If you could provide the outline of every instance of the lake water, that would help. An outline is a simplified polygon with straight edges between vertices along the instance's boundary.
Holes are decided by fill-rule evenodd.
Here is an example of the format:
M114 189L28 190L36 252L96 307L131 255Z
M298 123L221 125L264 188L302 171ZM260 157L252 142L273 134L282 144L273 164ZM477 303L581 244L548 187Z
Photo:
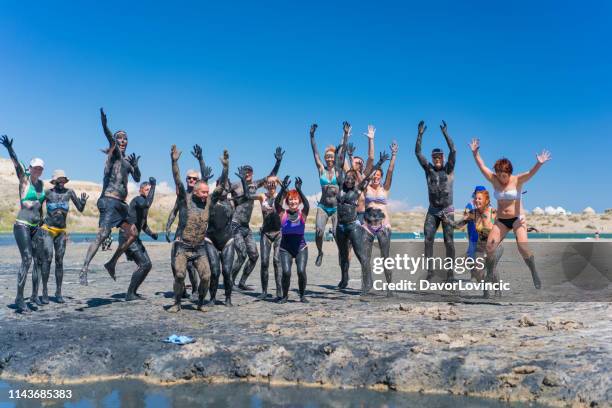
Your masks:
M566 239L570 240L585 239L593 239L594 234L580 233L530 233L528 238L537 239ZM72 233L68 236L73 243L90 242L95 238L95 234L91 233ZM413 233L399 232L392 232L392 239L415 240L423 240L423 233L418 236ZM12 233L0 233L0 246L15 245L14 237ZM456 240L465 240L466 236L465 232L455 232L454 236ZM311 232L306 232L305 237L308 242L314 242L315 233ZM141 241L154 241L150 237L145 234L140 234ZM600 238L605 239L612 239L612 234L609 233L605 234L600 234ZM442 233L436 233L436 239L443 240ZM255 240L259 241L259 233L254 231ZM165 238L163 234L160 234L159 241L164 242ZM113 237L114 242L117 243L118 235L115 233ZM513 233L509 233L508 239L514 239Z
M76 408L102 407L106 408L125 407L161 408L168 407L249 407L253 408L266 407L304 407L313 408L333 406L338 407L428 407L446 408L465 406L480 408L515 407L539 407L543 405L517 403L507 404L496 400L446 395L431 395L386 391L382 392L364 389L340 390L293 386L271 386L263 384L237 383L214 385L202 383L191 383L167 386L151 385L135 380L117 380L77 385L33 385L20 382L0 381L0 408L54 406ZM16 390L70 390L72 399L9 399L11 390L14 396Z

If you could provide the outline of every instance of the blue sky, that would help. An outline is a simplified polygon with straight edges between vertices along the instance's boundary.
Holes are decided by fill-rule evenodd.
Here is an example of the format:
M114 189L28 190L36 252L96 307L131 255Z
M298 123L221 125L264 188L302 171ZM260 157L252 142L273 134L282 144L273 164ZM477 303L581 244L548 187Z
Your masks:
M458 147L455 189L455 206L464 205L474 185L484 183L466 146L472 136L480 136L484 158L490 164L501 155L511 158L517 170L527 170L535 161L535 152L547 147L554 157L527 186L526 208L556 204L576 212L589 205L599 211L612 207L608 160L612 153L611 6L609 2L523 1L508 3L478 1L396 2L307 2L234 2L227 4L196 2L6 2L0 6L0 132L15 138L15 146L22 160L41 155L47 162L47 177L54 168L64 168L73 179L101 180L104 156L98 150L106 145L99 123L99 106L106 108L111 129L126 129L130 137L129 151L140 153L142 174L170 182L169 148L173 142L183 149L182 170L195 165L187 150L196 142L204 146L205 156L219 174L218 158L223 148L230 149L232 168L247 162L255 167L256 176L266 174L272 166L274 146L282 145L287 153L280 173L302 176L308 194L318 191L317 174L310 151L308 129L312 122L319 123L319 147L339 142L342 120L350 120L359 154L366 154L365 130L369 122L377 127L377 151L397 138L400 148L391 197L410 207L428 204L423 173L413 156L417 122L423 118L428 126L423 150L445 145L437 125L444 118Z

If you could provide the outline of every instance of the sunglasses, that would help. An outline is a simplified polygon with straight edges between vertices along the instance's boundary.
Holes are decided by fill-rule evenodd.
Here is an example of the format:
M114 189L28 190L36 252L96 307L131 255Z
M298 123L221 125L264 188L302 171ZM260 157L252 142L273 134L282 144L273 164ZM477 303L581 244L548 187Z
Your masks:
M195 177L187 176L187 180L196 180L197 182L198 178L199 177Z

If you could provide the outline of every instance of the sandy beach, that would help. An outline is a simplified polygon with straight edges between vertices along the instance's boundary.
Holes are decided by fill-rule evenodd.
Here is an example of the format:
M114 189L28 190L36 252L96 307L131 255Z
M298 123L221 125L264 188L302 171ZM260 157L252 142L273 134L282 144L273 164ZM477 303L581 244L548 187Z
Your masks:
M64 294L67 304L51 303L28 315L16 314L12 307L19 255L15 247L0 247L0 328L0 379L74 383L116 378L137 378L156 383L191 381L223 382L230 381L261 381L276 384L300 384L336 388L364 387L428 393L443 393L493 398L508 401L533 401L556 406L607 406L612 399L612 334L610 302L508 302L501 298L484 302L479 296L460 298L442 294L435 303L422 294L359 297L360 273L356 261L352 262L349 289L341 292L333 289L340 277L334 243L326 243L323 267L314 267L316 251L311 243L307 288L308 304L297 303L297 293L291 291L289 304L280 305L271 301L254 301L259 291L259 264L248 281L255 291L234 294L234 308L218 306L200 314L189 301L179 315L168 314L163 308L171 304L172 276L169 264L169 243L147 244L154 266L140 290L147 300L124 303L124 295L134 265L121 260L116 283L101 268L109 253L99 253L92 264L89 287L78 285L78 273L87 244L72 244L66 253ZM509 251L502 268L502 279L531 281L524 265ZM160 342L172 333L193 336L197 342L181 347ZM297 286L297 277L292 276L292 289ZM51 275L50 294L56 289Z

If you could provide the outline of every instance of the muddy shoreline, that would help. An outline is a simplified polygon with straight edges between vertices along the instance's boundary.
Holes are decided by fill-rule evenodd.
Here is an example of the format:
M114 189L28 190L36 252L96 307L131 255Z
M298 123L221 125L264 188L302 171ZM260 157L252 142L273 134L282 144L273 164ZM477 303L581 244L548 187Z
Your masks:
M123 261L119 263L117 283L111 280L101 268L109 253L100 253L93 261L89 287L78 286L78 270L87 245L70 245L65 258L65 305L52 302L30 315L19 315L12 309L18 253L15 247L0 248L0 379L75 383L115 378L133 378L155 383L249 381L342 388L360 387L430 393L446 393L499 399L507 401L537 401L548 405L605 406L612 400L612 309L609 303L542 303L424 302L420 297L360 298L356 290L340 292L333 289L339 277L333 244L326 243L323 268L314 267L314 250L309 261L308 280L309 305L297 302L297 293L291 292L289 304L279 305L271 301L255 302L259 287L258 266L248 281L256 290L235 295L233 308L218 306L205 313L198 313L190 303L178 316L163 311L170 303L172 276L169 266L169 244L147 243L154 267L141 289L147 301L123 302L123 297L134 265ZM197 342L183 347L160 342L171 333L194 336ZM352 263L350 289L359 288L359 271Z

